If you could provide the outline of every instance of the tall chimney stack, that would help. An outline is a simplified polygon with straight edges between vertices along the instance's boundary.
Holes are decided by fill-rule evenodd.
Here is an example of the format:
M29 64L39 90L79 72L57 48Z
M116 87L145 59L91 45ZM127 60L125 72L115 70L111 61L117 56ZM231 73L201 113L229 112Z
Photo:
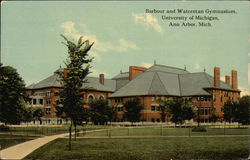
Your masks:
M100 82L103 86L104 84L104 74L99 74L99 84Z
M230 76L226 75L225 78L225 83L229 85L230 85Z
M220 68L218 67L214 67L214 87L220 87Z
M130 66L129 69L129 80L131 80L141 73L142 72L148 68L137 66Z
M237 81L237 71L236 70L232 70L231 74L232 80L232 88L237 89L238 88Z

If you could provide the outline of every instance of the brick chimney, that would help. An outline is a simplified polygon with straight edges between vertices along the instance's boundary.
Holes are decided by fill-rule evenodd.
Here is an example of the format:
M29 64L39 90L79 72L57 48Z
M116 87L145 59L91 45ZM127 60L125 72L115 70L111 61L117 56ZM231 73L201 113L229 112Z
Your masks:
M99 74L99 84L100 82L103 86L104 84L104 74Z
M232 70L231 74L232 80L232 88L237 89L238 88L237 81L237 71L236 70Z
M147 69L148 68L137 66L130 66L129 69L129 80L131 80L141 73L143 71Z
M220 68L218 67L214 67L214 87L220 87Z
M65 68L64 67L63 72L64 79L67 78L69 73L69 69Z
M230 76L226 75L225 78L225 83L229 85L230 85Z

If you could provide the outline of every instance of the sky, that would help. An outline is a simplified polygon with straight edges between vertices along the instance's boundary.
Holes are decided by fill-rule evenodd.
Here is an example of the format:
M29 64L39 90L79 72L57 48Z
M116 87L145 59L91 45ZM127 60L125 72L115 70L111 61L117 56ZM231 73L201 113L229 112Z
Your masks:
M60 42L64 41L60 34L63 34L71 40L77 42L78 38L82 35L84 40L88 40L95 43L88 55L95 58L91 64L92 68L91 76L97 76L101 73L104 73L106 78L112 78L121 71L128 71L129 66L133 65L149 67L154 63L181 68L186 67L189 72L203 72L205 67L206 72L213 75L213 68L216 66L221 68L221 79L224 80L224 75L231 75L231 69L238 70L238 84L243 94L249 94L250 82L250 8L250 3L245 1L223 2L191 2L187 1L171 2L158 1L153 2L147 1L134 2L128 1L119 2L111 1L77 1L73 2L59 1L47 1L43 2L25 1L20 2L14 1L6 2L1 2L1 62L5 65L14 66L27 85L38 82L51 75L57 69L61 66L63 67L67 56L67 47ZM205 16L210 16L219 17L218 21L209 21L213 27L173 27L169 26L170 20L162 20L162 15L171 16L191 16L194 14L177 14L145 13L145 9L168 10L180 9L195 10L226 10L235 10L237 14L214 14ZM180 20L174 20L170 22L176 22L183 23ZM194 23L198 23L197 19Z

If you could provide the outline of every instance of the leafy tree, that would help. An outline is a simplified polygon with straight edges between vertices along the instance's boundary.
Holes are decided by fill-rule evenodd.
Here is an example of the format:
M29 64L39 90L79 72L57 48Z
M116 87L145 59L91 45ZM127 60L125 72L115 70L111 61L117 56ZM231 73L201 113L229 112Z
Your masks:
M224 119L227 121L231 122L234 117L235 119L236 110L237 102L231 101L229 101L225 103L222 109L224 113Z
M81 123L87 118L83 115L87 114L86 109L83 108L82 89L83 83L86 83L85 77L89 74L89 70L90 66L89 64L92 60L92 58L88 58L88 52L91 48L94 43L90 44L88 40L84 41L83 43L82 38L83 37L80 37L77 44L74 43L68 40L65 36L61 35L64 39L66 41L65 45L67 46L69 55L65 63L66 67L63 71L59 70L58 72L61 78L62 89L60 93L59 92L60 96L62 105L62 110L65 115L65 116L70 118L69 137L69 150L71 150L71 140L72 124L75 128L75 132L76 130L77 125L83 124Z
M43 112L42 107L32 107L32 114L33 120L38 120L40 123L41 125L42 123L41 117L43 116Z
M125 118L129 121L133 123L136 122L140 121L140 114L142 107L142 105L139 99L138 98L134 98L132 99L131 99L125 102L124 106L125 110Z
M237 109L235 117L236 121L238 121L238 122L243 124L244 125L250 124L250 96L244 96L240 98L238 102L238 105L235 105L238 107L236 107Z
M163 100L159 98L157 101L158 101L160 109L161 119L162 122L165 122L166 120L167 113L170 111L169 104L172 102L169 100Z
M91 119L94 124L100 124L102 125L107 124L108 121L112 121L114 119L115 115L114 111L112 109L108 104L108 101L106 100L99 99L101 100L95 100L90 103L90 115Z
M233 120L237 122L244 124L242 125L250 124L250 96L243 96L237 101L230 101L224 104L223 109L224 115L224 119L229 121Z
M0 121L5 123L6 124L19 124L21 121L23 117L23 113L25 112L24 103L26 99L27 101L27 97L25 93L25 86L24 82L17 72L13 67L9 66L4 66L0 63Z
M218 120L219 116L217 114L213 113L212 113L209 118L209 121L214 122L216 122Z
M178 98L178 99L171 100L169 103L170 113L172 114L171 121L175 123L176 124L183 124L185 120L189 120L193 118L195 116L194 112L190 103L185 101L182 99Z

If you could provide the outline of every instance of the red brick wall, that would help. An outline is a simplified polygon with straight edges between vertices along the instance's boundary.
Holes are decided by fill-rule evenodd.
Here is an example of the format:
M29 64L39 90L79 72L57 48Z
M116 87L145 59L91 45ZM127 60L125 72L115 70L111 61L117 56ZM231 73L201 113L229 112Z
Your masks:
M129 80L131 80L141 73L143 71L148 68L137 66L130 66L129 69Z

